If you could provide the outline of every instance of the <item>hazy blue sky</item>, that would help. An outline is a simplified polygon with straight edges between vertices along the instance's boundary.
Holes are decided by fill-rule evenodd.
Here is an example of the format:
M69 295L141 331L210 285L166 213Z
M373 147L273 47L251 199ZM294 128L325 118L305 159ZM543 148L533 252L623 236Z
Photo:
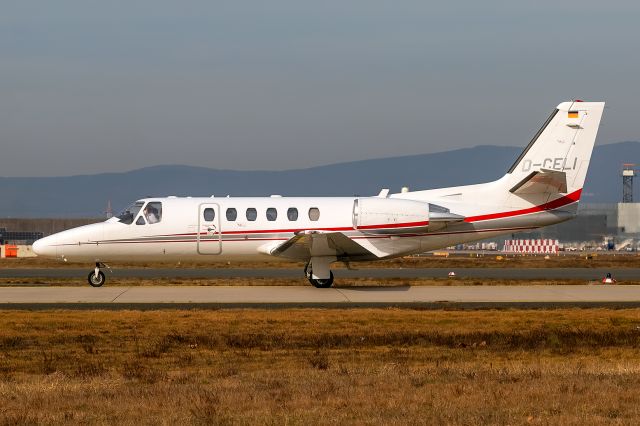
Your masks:
M158 164L185 164L234 169L289 169L360 159L440 151L483 144L524 146L557 102L576 98L609 102L598 143L640 139L638 104L640 71L640 1L489 1L452 2L349 0L194 1L114 0L0 1L0 176L43 176L120 171Z

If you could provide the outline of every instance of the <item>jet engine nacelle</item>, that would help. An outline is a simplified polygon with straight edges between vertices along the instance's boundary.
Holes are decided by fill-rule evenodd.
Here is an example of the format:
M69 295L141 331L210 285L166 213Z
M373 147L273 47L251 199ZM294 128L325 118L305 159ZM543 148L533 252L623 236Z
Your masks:
M463 220L462 216L451 214L448 209L431 203L411 200L371 197L369 198L359 198L354 201L353 214L353 228L367 234L388 234L425 233L444 228L447 222L455 222Z

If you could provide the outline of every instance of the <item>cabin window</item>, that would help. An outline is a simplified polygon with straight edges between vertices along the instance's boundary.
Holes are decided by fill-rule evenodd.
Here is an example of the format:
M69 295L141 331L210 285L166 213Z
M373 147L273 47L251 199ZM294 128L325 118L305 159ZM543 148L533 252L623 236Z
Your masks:
M249 221L255 221L257 218L257 210L254 208L248 208L246 211L246 219Z
M287 211L287 216L289 221L297 221L298 217L298 212L297 208L289 208Z
M144 202L137 202L125 208L121 213L119 213L116 217L120 222L128 225L133 223L134 218L135 218L144 204Z
M308 213L310 221L318 221L320 217L320 212L318 208L314 207L311 207L313 208L310 208Z
M236 221L237 217L237 212L235 208L228 208L226 211L226 217L228 221Z
M147 223L152 224L159 223L162 218L162 202L149 202L144 209L143 214L146 219Z
M203 215L204 220L208 222L210 222L214 220L215 218L215 210L212 208L205 208Z
M266 216L268 221L275 221L277 218L277 212L276 208L268 208L266 211Z

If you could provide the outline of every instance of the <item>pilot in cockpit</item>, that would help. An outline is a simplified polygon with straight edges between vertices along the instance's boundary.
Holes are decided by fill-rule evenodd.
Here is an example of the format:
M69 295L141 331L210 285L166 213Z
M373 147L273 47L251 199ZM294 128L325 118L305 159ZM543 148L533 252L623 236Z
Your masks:
M144 215L147 221L147 223L152 224L158 223L160 220L160 214L158 210L153 204L156 204L154 203L148 203L144 211Z

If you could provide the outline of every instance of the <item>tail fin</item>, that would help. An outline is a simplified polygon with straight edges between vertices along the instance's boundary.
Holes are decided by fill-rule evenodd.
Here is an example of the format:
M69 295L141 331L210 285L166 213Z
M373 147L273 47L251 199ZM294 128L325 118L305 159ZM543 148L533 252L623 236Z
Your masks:
M589 102L575 101L560 103L507 173L511 193L526 197L524 194L542 194L558 193L573 194L579 198L586 176L596 137L604 107L604 102Z

